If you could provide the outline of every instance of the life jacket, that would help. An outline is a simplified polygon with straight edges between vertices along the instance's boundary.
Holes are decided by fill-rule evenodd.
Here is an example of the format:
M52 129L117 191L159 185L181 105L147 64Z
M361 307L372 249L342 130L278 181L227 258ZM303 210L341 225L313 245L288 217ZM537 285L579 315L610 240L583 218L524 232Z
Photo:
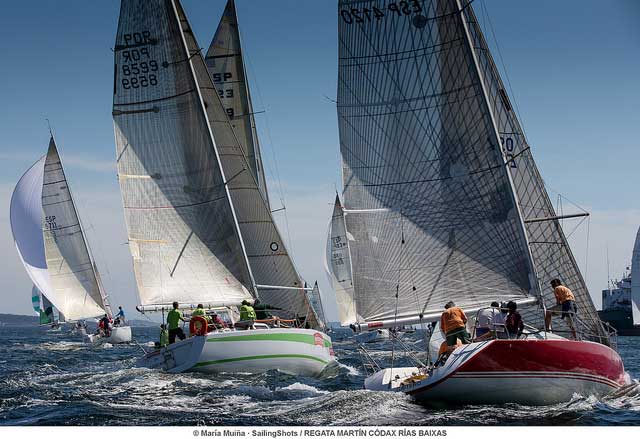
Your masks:
M205 316L206 314L204 309L200 308L197 308L192 312L192 316Z
M240 309L240 320L242 321L251 320L255 320L256 318L256 313L253 307L249 305L242 305Z

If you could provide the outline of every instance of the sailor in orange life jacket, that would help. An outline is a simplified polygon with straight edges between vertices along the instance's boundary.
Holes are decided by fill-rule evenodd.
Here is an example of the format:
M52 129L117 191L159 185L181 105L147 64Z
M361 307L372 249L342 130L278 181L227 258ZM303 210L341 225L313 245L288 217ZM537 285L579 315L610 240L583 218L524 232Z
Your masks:
M564 286L559 279L553 279L550 283L556 299L556 305L548 309L545 316L545 327L546 331L551 331L551 324L552 314L561 314L561 320L568 316L567 323L572 333L574 339L576 339L576 333L573 322L573 317L576 313L577 309L575 301L575 297L570 289Z
M467 321L466 315L461 308L457 307L452 300L445 305L445 311L442 313L440 323L442 333L445 335L447 345L452 346L456 345L456 340L459 339L464 344L470 343L470 335L466 330L465 325Z

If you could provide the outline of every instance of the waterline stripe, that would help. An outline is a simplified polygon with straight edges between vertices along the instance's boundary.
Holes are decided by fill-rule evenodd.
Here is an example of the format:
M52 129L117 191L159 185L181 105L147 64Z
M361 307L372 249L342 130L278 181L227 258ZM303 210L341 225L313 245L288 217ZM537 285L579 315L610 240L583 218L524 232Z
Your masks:
M229 336L217 338L208 338L206 342L223 342L246 341L279 341L298 342L313 345L315 344L315 336L307 334L290 334L282 333L270 334L265 333L261 334L242 335L234 336ZM323 343L324 347L331 347L331 342L323 338Z
M280 358L298 358L314 360L323 364L327 364L329 362L320 358L308 355L298 354L272 354L270 355L264 355L241 357L207 361L196 363L195 367L201 367L214 364L218 364L241 361L259 360L263 359Z

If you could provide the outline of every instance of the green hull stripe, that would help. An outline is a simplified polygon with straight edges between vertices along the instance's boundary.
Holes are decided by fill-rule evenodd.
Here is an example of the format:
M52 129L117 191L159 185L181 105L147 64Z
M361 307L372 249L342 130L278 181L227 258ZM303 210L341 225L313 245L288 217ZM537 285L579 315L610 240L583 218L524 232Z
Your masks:
M315 338L313 335L303 334L292 334L282 333L270 334L264 333L262 334L242 335L217 338L208 338L206 342L224 342L247 341L279 341L298 342L313 345L315 344ZM323 343L324 347L331 347L331 342L323 338Z
M329 362L320 358L308 355L298 354L272 354L270 355L264 355L241 357L224 359L218 360L206 361L197 363L194 367L201 367L209 365L218 364L241 361L260 360L264 359L279 358L300 358L313 360L319 362L323 364L327 364Z

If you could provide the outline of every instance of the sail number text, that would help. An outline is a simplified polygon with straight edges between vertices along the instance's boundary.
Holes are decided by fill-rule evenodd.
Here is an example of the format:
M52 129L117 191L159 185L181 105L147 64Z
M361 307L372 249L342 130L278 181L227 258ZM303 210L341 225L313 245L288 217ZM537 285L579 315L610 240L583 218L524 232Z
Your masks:
M379 8L375 6L371 8L356 8L344 9L340 11L340 15L344 22L348 24L378 21L390 15L405 16L422 12L422 8L418 0L409 0L389 3L386 7Z
M221 84L227 82L233 82L233 77L232 73L228 72L222 72L218 73L212 73L212 79L215 84ZM228 99L234 97L234 89L222 89L222 85L218 85L217 89L220 99ZM234 108L230 107L225 107L225 110L229 118L232 119L235 114Z
M517 168L517 165L515 161L514 148L514 142L512 137L504 137L500 136L500 141L502 146L505 153L505 157L507 161L509 167L513 168Z
M124 89L136 89L142 87L154 86L158 84L157 73L159 66L157 60L152 59L148 48L143 46L151 44L155 41L148 30L129 34L123 34L126 49L122 51L122 58L121 73L123 76L121 80L121 84Z

